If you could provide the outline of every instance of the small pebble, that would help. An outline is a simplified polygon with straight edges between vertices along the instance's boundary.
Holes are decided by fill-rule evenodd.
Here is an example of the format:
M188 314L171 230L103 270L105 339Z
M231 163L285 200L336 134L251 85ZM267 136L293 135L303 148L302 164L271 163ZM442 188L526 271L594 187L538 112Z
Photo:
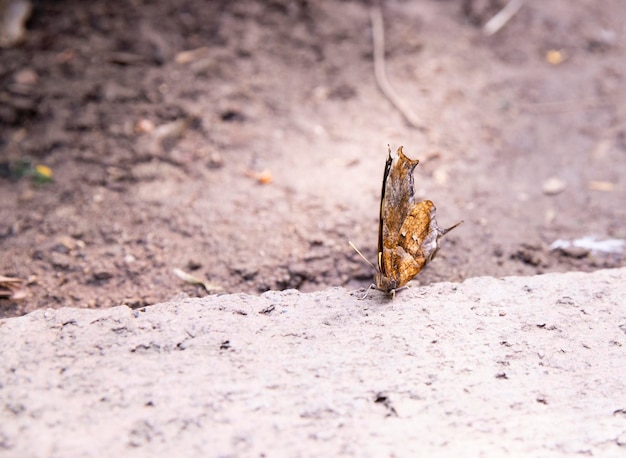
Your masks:
M20 70L15 73L14 78L15 83L23 85L31 86L37 84L38 80L38 76L36 72L29 68L25 68Z
M576 259L582 259L590 254L590 250L586 248L582 247L572 246L567 247L559 248L559 252L560 252L565 256Z
M447 170L443 167L439 167L433 171L433 178L436 183L441 186L445 186L447 185L449 176Z
M146 118L142 118L137 121L134 127L135 132L140 133L149 133L154 131L156 126L155 125L152 121Z
M557 177L551 177L544 182L542 186L542 190L544 194L549 195L555 195L560 193L566 189L567 183L563 180Z

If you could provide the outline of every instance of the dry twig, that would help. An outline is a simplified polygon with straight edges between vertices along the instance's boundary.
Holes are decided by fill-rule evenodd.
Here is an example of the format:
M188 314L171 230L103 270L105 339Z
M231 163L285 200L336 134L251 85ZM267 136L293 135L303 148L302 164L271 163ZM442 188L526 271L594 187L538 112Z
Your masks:
M508 4L493 17L483 26L483 31L487 36L491 36L500 30L521 8L525 2L525 0L511 0Z
M194 276L178 268L174 268L173 272L178 278L187 283L194 285L199 285L203 287L208 293L220 291L224 288L218 285L210 283L200 278Z
M381 9L378 5L371 9L370 14L372 26L374 53L374 63L375 77L378 85L383 93L403 116L410 125L419 129L423 129L422 124L417 116L397 93L387 79L385 67L385 56L384 27Z
M25 280L13 277L8 277L0 274L0 298L6 298L16 300L24 299L27 295L26 289L24 288Z

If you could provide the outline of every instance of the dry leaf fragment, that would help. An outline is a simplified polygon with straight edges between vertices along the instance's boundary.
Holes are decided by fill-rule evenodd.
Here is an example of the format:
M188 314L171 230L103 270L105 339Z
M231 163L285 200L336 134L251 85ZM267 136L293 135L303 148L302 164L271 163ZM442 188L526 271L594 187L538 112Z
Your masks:
M174 268L173 272L178 278L187 283L195 285L199 285L203 287L207 292L212 292L221 291L223 288L218 285L213 284L206 281L198 277L196 277L178 268Z
M71 49L67 49L58 54L57 57L57 61L61 64L65 64L73 60L77 57L77 53L75 50Z
M559 65L565 61L567 57L565 53L563 51L559 50L550 50L546 52L546 61L550 64L555 65Z
M151 130L147 139L147 150L155 154L159 152L164 142L182 138L191 126L195 118L192 116L188 116L156 126Z
M588 184L588 189L597 191L610 192L614 190L615 184L611 182L605 181L590 181Z
M268 170L264 170L260 172L258 172L249 170L245 172L245 175L256 180L261 184L268 184L272 182L273 178L272 173Z
M167 138L175 138L182 137L190 126L193 119L190 117L185 117L177 120L160 125L153 129L152 134L156 141L161 141Z
M40 164L37 164L35 168L35 172L36 176L37 176L43 180L52 180L52 174L53 176L52 170L48 167L44 165Z
M0 298L6 298L14 300L18 300L23 299L27 296L27 292L24 286L25 280L13 277L9 277L0 275Z
M197 60L201 58L209 55L209 47L201 47L192 50L182 51L176 54L174 61L178 64L186 64Z
M556 239L550 246L550 250L566 249L573 247L583 248L593 252L606 253L614 253L618 254L623 253L626 246L626 240L620 239L600 239L596 236L587 236L573 240Z

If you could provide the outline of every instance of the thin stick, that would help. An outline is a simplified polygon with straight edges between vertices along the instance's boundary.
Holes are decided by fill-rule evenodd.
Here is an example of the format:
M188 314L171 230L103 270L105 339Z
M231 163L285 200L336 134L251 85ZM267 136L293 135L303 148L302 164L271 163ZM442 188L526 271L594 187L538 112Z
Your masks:
M423 129L423 125L418 117L397 93L387 79L385 67L385 56L384 27L382 13L379 6L376 6L371 9L370 14L372 26L374 53L374 62L375 78L380 89L411 126L419 129Z
M508 4L493 17L483 26L483 31L485 35L490 36L494 34L500 30L521 8L525 2L525 0L511 0Z

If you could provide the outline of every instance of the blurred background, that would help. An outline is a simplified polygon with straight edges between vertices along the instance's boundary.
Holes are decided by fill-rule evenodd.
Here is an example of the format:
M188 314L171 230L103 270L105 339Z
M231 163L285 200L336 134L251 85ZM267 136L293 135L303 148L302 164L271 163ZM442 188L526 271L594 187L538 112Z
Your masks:
M19 315L45 306L106 307L123 304L138 308L180 296L293 288L308 292L338 285L353 289L370 285L374 272L347 245L351 239L372 262L376 257L380 191L388 144L421 161L415 173L416 196L434 201L440 226L447 227L462 219L466 222L443 239L439 256L415 280L416 285L486 275L530 275L551 271L584 270L623 266L626 215L625 10L622 0L528 0L260 1L0 1L0 316ZM376 63L384 67L383 78L375 73L375 44L385 51ZM382 28L376 31L376 18L382 18ZM396 99L383 89L391 85Z

